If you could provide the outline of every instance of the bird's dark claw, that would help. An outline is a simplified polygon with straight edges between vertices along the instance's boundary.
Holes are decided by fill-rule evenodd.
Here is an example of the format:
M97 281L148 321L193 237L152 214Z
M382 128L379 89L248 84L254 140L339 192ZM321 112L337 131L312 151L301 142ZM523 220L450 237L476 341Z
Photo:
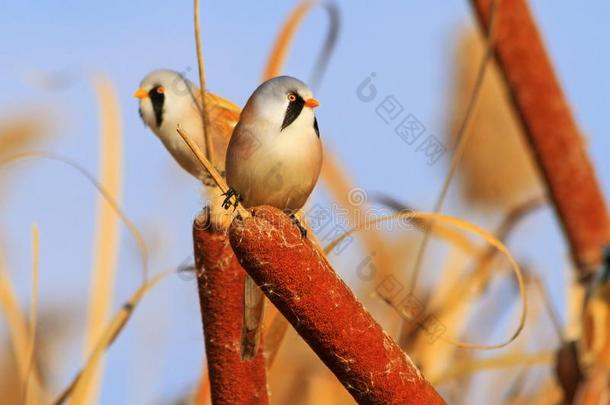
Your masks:
M222 204L223 209L228 209L232 206L234 211L236 210L238 205L241 200L241 197L234 188L229 188L226 192L221 195L225 196L225 198ZM234 198L234 201L231 200Z
M306 239L307 237L307 230L293 212L289 216L294 224L296 225L300 232L302 239Z

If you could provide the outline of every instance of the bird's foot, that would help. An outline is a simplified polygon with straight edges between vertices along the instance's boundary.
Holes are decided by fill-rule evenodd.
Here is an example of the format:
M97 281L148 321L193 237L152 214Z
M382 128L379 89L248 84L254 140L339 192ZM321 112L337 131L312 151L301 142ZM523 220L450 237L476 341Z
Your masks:
M238 205L242 199L238 192L234 189L233 188L229 188L226 192L221 195L225 196L225 198L222 204L223 209L228 209L232 206L234 211L237 209Z
M302 239L306 239L307 237L307 230L300 221L294 213L290 213L289 216L294 224L296 225L300 232Z
M217 187L217 185L215 181L210 173L206 171L204 171L203 178L201 178L201 180L204 185L205 186L209 188L212 187ZM223 178L225 177L225 173L224 171L220 172L220 173Z

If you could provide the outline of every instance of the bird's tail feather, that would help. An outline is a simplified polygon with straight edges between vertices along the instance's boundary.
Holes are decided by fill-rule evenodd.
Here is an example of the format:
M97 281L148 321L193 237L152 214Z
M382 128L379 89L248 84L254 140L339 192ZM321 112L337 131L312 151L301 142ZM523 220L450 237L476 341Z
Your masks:
M256 356L259 347L262 321L264 308L264 295L254 281L250 276L246 276L244 291L244 313L242 325L240 348L240 355L242 360L250 360Z

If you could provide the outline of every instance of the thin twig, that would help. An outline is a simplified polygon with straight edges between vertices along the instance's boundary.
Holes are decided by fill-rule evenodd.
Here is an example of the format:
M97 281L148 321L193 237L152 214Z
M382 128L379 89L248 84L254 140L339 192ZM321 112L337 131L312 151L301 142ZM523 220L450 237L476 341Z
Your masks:
M554 306L546 288L541 279L537 275L533 277L534 284L538 290L543 301L545 307L553 325L554 330L560 342L564 343L566 341L561 321L556 309Z
M206 156L210 162L215 163L215 157L212 142L212 138L207 130L209 122L208 112L206 106L206 99L205 95L206 91L205 72L205 68L202 49L200 31L200 0L194 0L195 37L198 65L198 70L200 86L201 104L202 107L201 114L202 127L206 150Z
M471 96L467 106L463 120L458 130L456 138L457 144L451 163L449 171L444 180L443 185L432 212L439 213L442 208L450 184L455 174L457 168L470 135L467 130L473 116L473 112L479 97L489 62L493 56L493 36L495 29L495 24L498 4L500 0L493 0L492 7L490 28L487 34L486 43L486 50L479 67ZM415 290L422 264L424 256L429 240L429 233L426 229L418 249L414 266L411 274L410 287L411 293ZM427 228L434 226L434 221Z
M187 144L196 157L211 176L213 180L223 193L227 193L229 189L227 184L220 174L206 157L196 144L192 140L183 128L179 124L177 127L177 131L182 138ZM250 216L250 214L238 200L236 208L238 213L242 218L246 218Z

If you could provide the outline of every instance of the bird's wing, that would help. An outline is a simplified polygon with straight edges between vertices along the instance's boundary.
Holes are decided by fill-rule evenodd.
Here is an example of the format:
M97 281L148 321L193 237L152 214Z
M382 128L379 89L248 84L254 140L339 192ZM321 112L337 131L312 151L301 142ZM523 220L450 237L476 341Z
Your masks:
M240 113L240 109L237 105L226 99L210 92L206 92L206 107L208 111L208 118L213 141L215 155L218 161L223 163L221 166L224 166L224 162L227 147L234 128L239 120ZM199 103L201 99L200 93L196 91L196 96Z
M244 313L242 325L240 348L241 360L249 360L255 357L258 351L260 340L261 328L264 309L264 295L254 281L250 276L246 276L244 291Z

